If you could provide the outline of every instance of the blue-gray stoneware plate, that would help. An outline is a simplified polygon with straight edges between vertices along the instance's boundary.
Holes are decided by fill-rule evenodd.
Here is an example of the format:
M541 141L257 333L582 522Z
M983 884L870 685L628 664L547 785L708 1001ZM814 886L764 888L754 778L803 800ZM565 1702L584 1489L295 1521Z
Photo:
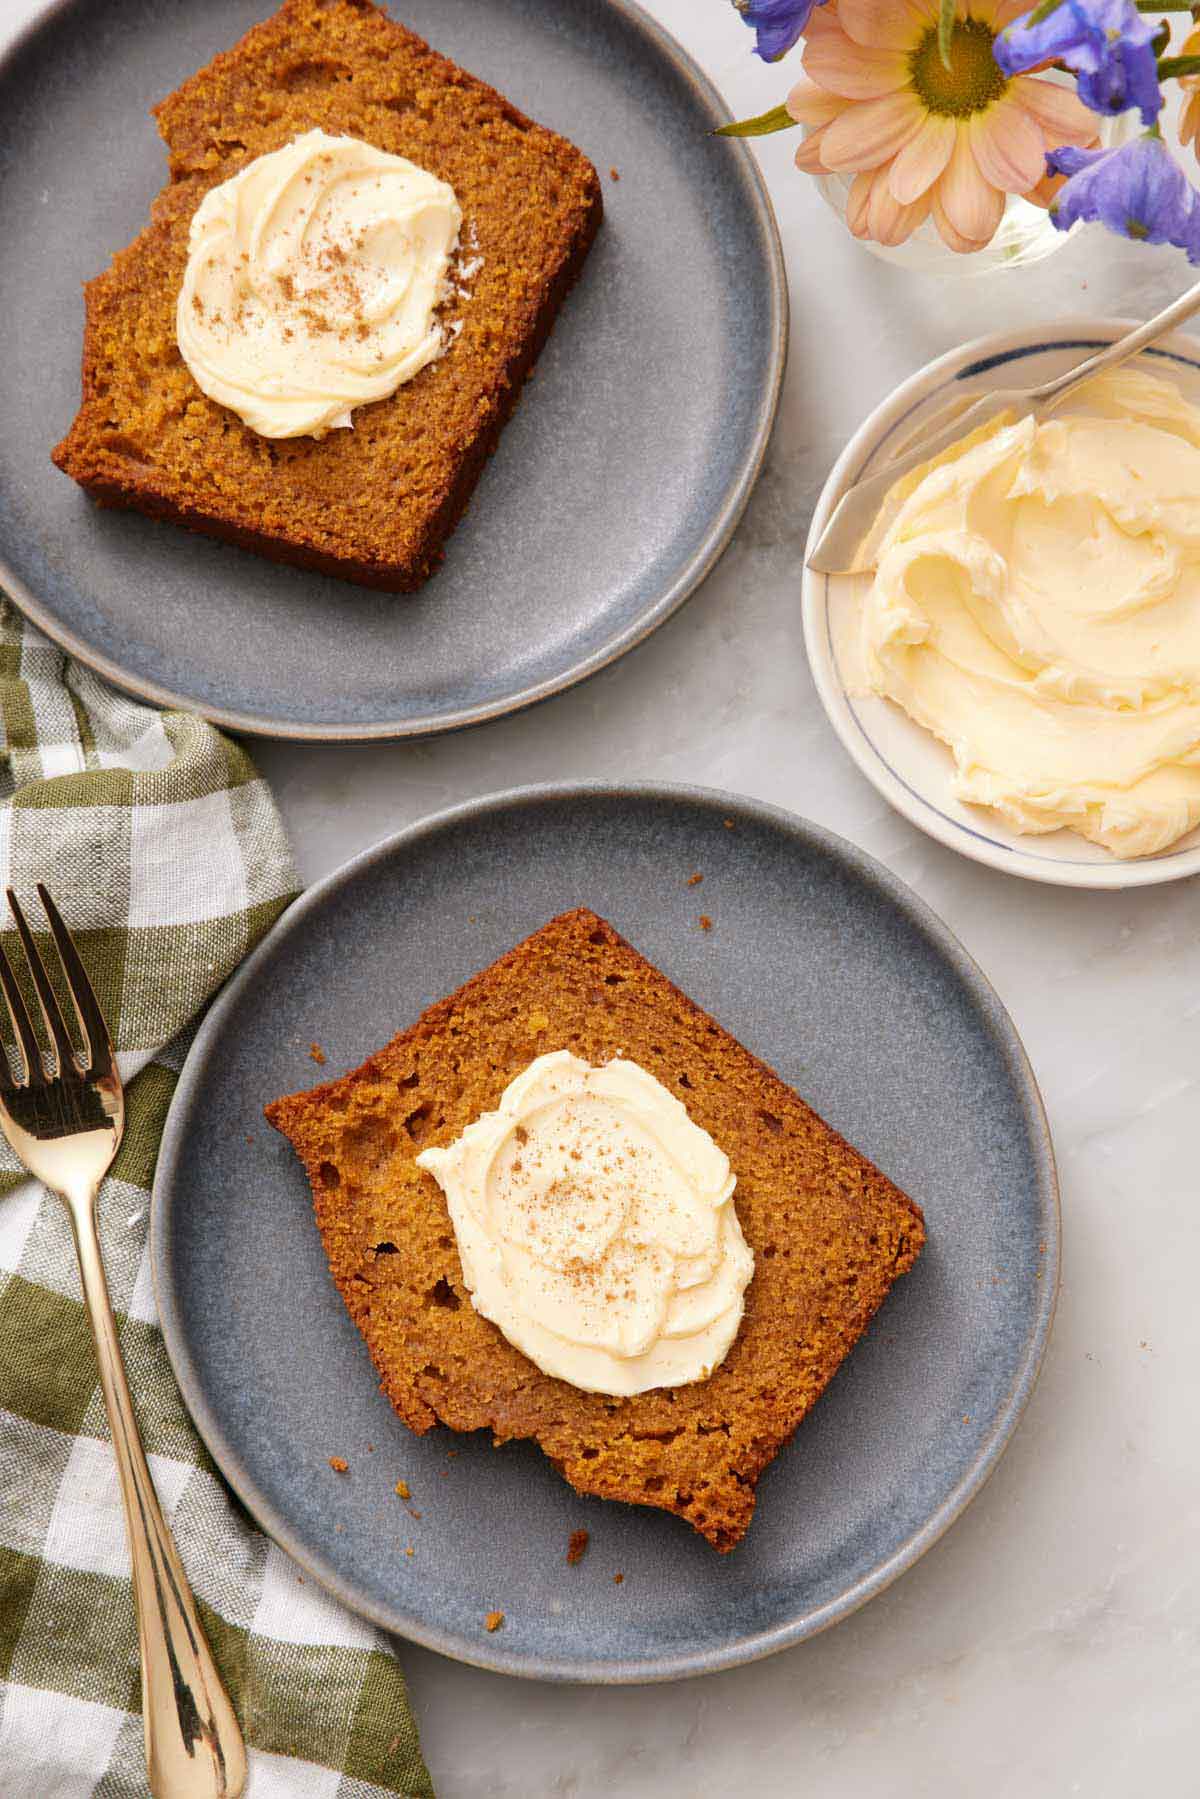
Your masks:
M440 49L584 148L601 172L607 219L437 575L415 596L387 595L281 566L136 514L99 511L48 459L78 405L83 310L79 287L143 227L168 170L149 107L273 8L265 0L59 0L0 63L0 309L6 340L0 370L0 580L45 632L121 686L161 704L187 706L236 731L315 741L423 735L502 715L567 687L630 650L685 601L722 553L744 508L765 452L782 378L787 332L786 275L770 203L747 147L711 134L729 115L710 83L672 39L631 0L397 0L391 10Z
M595 1682L663 1680L746 1662L816 1633L873 1596L938 1539L993 1468L1031 1391L1051 1321L1057 1284L1059 1221L1054 1163L1037 1088L1011 1021L970 958L918 898L872 859L805 821L732 796L681 787L530 789L478 801L401 832L323 881L298 901L215 1003L187 1060L167 1126L152 1206L152 1266L166 1343L186 1401L219 1467L261 1525L321 1584L378 1625L463 1660L515 1675ZM924 1205L929 1243L792 1442L763 1475L749 1535L726 1557L668 1514L577 1496L530 1443L493 1450L488 1434L413 1436L394 1416L328 1273L300 1163L260 1116L263 1102L354 1066L423 1009L561 910L580 904L596 909ZM578 1567L565 1565L568 1534L584 1527L592 1542ZM397 1478L410 1483L416 1520L394 1495ZM496 1608L505 1627L489 1636L482 1621ZM314 1040L328 1056L323 1072L308 1057ZM329 1455L345 1456L349 1475L330 1473Z

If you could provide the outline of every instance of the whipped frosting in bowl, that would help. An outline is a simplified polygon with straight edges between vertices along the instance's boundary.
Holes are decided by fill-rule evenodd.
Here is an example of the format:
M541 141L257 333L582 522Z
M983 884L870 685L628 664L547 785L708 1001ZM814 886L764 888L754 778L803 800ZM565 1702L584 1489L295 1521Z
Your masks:
M1156 855L1200 823L1200 411L1171 384L1134 367L1091 381L1050 417L992 424L898 483L867 548L874 578L856 583L857 665L846 672L860 689L891 700L951 749L951 792L968 805L990 808L1015 834L1073 831L1123 860Z
M754 1264L733 1204L735 1181L727 1156L658 1079L632 1061L619 1058L597 1067L562 1049L541 1055L508 1084L495 1110L476 1119L450 1147L425 1149L416 1159L443 1187L473 1305L544 1372L588 1391L624 1395L705 1379L725 1357L737 1333Z
M351 428L354 407L387 397L445 351L448 340L436 317L463 219L453 188L413 162L358 140L316 129L255 160L206 195L191 221L188 260L175 311L179 351L201 389L266 438L321 436L331 428Z

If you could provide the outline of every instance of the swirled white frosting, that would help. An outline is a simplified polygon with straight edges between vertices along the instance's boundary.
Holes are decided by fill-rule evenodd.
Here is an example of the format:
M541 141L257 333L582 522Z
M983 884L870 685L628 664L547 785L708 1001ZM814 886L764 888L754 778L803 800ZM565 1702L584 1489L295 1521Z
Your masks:
M727 1156L658 1080L635 1063L620 1058L596 1068L566 1050L541 1055L505 1089L497 1108L470 1124L452 1146L425 1150L416 1161L436 1177L445 1194L474 1307L543 1371L583 1389L621 1396L705 1379L728 1352L738 1329L754 1262L733 1206L734 1179Z
M992 808L1018 833L1046 833L1066 827L1124 858L1159 853L1200 822L1200 412L1166 382L1134 369L1094 379L1053 417L1001 423L937 459L890 496L861 622L866 686L894 701L950 747L955 763L953 792L966 802Z
M462 222L454 189L410 161L353 138L312 130L250 164L206 195L191 222L189 258L175 313L179 350L201 389L265 437L320 436L333 427L350 427L353 407L386 397L442 353L446 343L435 316Z

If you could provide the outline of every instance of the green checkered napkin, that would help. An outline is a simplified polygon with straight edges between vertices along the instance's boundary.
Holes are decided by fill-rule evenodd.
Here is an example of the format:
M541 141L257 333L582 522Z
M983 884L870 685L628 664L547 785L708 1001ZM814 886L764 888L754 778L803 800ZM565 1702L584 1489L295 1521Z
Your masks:
M100 1233L139 1423L150 1463L211 1643L251 1748L248 1799L378 1799L382 1794L432 1795L400 1669L376 1633L337 1606L252 1526L220 1480L181 1403L157 1326L147 1255L148 1197L160 1133L187 1037L199 1011L295 894L297 878L272 797L241 750L196 717L155 711L122 698L46 641L0 595L0 887L10 883L39 919L34 882L45 880L83 952L116 1042L129 1102L126 1141L99 1198ZM146 1793L135 1622L119 1493L65 1208L28 1180L0 1141L0 1790L7 1799L142 1799Z

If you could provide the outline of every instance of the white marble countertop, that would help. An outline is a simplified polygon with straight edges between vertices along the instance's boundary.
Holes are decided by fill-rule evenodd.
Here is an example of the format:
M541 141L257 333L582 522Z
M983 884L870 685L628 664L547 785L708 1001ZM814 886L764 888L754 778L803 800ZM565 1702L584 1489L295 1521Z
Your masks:
M423 744L345 749L256 746L292 831L304 877L317 877L386 832L455 801L522 782L574 777L663 777L735 789L799 811L868 849L912 885L950 925L994 982L1023 1035L1045 1095L1062 1173L1066 1260L1060 1307L1041 1382L1013 1443L984 1493L925 1560L866 1608L827 1634L757 1665L667 1687L584 1689L514 1682L398 1644L441 1798L724 1799L744 1788L758 1799L809 1792L827 1799L1051 1799L1199 1791L1193 1756L1200 1677L1200 1447L1189 1357L1200 1357L1200 1309L1192 1296L1200 1246L1194 1146L1200 1041L1200 910L1194 881L1122 895L1044 889L985 870L932 843L884 805L839 747L811 688L802 643L797 576L811 507L827 468L865 412L922 362L969 337L1029 319L1086 310L1147 315L1187 283L1185 260L1095 233L1075 239L1039 268L980 281L919 276L886 267L853 242L792 162L786 135L758 144L784 234L794 322L786 392L764 475L728 554L698 595L646 645L583 687L512 720ZM795 74L759 64L727 0L649 0L650 8L710 72L739 117L776 103ZM0 0L0 37L38 10L37 0Z

